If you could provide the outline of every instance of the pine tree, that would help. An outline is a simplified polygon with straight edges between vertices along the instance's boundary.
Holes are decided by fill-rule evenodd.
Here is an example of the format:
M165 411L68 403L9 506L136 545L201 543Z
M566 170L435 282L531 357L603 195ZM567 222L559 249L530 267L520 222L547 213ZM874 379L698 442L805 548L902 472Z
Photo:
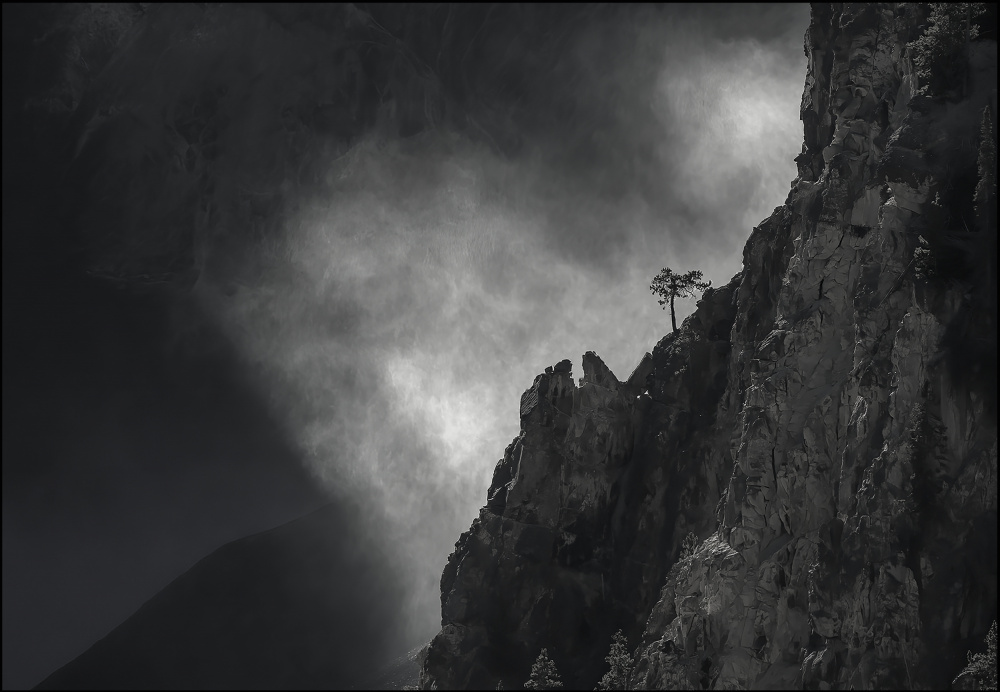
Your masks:
M532 667L530 678L524 685L525 689L538 690L546 690L559 689L563 687L559 674L554 663L548 656L546 648L543 648Z
M673 332L677 332L674 303L676 297L693 297L698 290L705 291L712 283L702 281L703 275L701 271L693 270L681 275L665 267L654 277L650 285L650 289L653 294L659 296L658 302L665 311L669 303Z
M597 690L629 690L632 686L632 676L634 665L634 661L627 648L627 641L622 630L618 630L613 637L609 653L605 660L609 664L610 668L597 685Z

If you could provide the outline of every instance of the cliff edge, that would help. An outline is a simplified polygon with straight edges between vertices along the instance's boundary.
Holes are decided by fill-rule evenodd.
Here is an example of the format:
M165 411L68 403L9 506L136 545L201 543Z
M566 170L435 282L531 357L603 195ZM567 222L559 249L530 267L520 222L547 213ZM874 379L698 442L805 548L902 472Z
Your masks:
M801 109L805 137L797 177L784 204L753 231L744 250L744 268L727 287L709 291L679 331L664 338L623 383L589 352L578 384L565 360L539 375L521 398L521 431L498 463L486 505L456 546L442 577L442 629L422 655L422 688L521 686L539 649L546 647L568 686L592 688L603 672L612 632L620 628L637 648L636 682L646 688L806 687L815 688L948 686L996 617L996 515L997 511L995 158L983 168L983 152L995 145L996 35L966 42L944 61L961 79L929 80L943 68L916 54L914 42L945 25L927 7L909 4L815 5L805 43L808 67ZM681 554L682 540L691 532L701 541Z

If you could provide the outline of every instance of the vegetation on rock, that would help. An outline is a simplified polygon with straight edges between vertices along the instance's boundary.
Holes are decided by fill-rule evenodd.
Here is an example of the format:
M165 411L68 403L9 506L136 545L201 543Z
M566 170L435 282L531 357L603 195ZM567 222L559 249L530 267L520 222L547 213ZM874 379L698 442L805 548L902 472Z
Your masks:
M679 557L680 561L692 555L698 547L698 538L693 532L689 532L683 540Z
M958 677L969 676L976 681L979 689L997 690L997 624L995 620L985 638L986 651L974 654L968 652L968 664L963 670Z
M704 287L701 272L676 273L665 267L649 286L665 311L669 302L674 331L652 350L650 372L629 381L645 381L648 397L608 398L581 413L552 372L539 377L522 398L522 431L494 476L493 503L465 536L442 581L445 614L458 612L436 642L442 654L428 670L457 687L494 664L494 652L450 654L461 646L527 633L529 651L560 640L569 684L608 689L946 687L988 625L963 614L994 611L996 483L995 408L982 390L995 389L995 149L993 112L981 115L994 83L985 43L968 49L973 8L869 5L815 6L806 44L809 66L802 108L808 165L784 204L752 233L744 251L744 268L731 285L710 292L679 331L673 299ZM558 446L574 432L625 419L633 425L607 434L594 448L622 450L615 465L579 464ZM591 623L624 622L623 612L637 616L627 635L644 643L632 663L619 632L602 664ZM913 95L912 63L933 83L935 53L956 71L934 98ZM467 611L465 604L488 599L529 604L509 621ZM566 500L596 495L615 501L582 509ZM717 528L703 545L677 525L707 536L715 518ZM991 650L974 660L985 670L996 664ZM512 484L517 468L538 473ZM965 672L962 684L990 685ZM545 577L512 582L518 571ZM483 587L484 574L504 574ZM942 40L962 39L946 51ZM457 646L451 632L467 633Z
M548 656L547 649L543 648L532 667L530 678L524 685L525 689L538 690L546 690L559 689L563 687L560 677L554 662Z
M609 653L605 660L609 664L610 668L597 685L597 690L626 690L633 689L633 680L634 660L627 647L627 639L620 628L614 635Z
M969 43L979 35L979 27L972 21L985 12L985 5L981 3L932 3L928 28L919 38L909 44L917 75L923 87L930 96L943 97L958 84L964 84L967 68L966 50Z
M693 270L683 274L679 274L670 269L665 267L654 277L650 285L650 290L654 295L659 296L658 303L664 310L669 303L673 333L677 331L674 302L676 297L693 297L697 291L703 291L711 286L711 282L704 282L702 271Z

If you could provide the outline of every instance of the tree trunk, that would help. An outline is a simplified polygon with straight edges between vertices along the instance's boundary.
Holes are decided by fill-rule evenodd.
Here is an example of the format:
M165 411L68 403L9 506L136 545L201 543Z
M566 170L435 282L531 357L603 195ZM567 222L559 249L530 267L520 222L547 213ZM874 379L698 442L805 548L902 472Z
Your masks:
M671 319L673 331L675 333L678 331L676 323L675 313L674 306L674 296L675 295L671 294L670 299L670 307Z

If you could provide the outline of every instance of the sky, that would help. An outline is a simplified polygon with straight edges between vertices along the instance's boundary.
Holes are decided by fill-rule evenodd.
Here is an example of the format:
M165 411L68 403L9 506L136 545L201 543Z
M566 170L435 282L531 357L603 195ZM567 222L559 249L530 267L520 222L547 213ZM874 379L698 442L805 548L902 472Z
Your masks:
M622 381L671 327L647 287L659 268L698 269L716 285L725 284L741 267L743 245L754 226L785 200L802 144L798 111L806 69L802 41L809 17L807 5L629 6L605 21L581 21L554 47L521 29L523 58L504 58L521 95L491 103L514 147L443 125L404 138L392 126L392 108L380 109L377 123L346 146L326 148L311 158L320 185L297 186L293 175L253 178L277 140L248 136L266 128L267 103L259 99L230 104L213 170L217 200L262 180L281 190L283 205L267 217L267 234L209 232L198 246L203 272L183 297L132 294L24 269L8 268L7 258L23 244L35 263L47 261L45 240L13 238L15 226L50 223L43 191L22 218L7 208L19 193L6 137L10 96L4 52L4 430L4 476L4 688L31 685L90 645L176 576L223 543L282 523L346 495L358 500L381 529L343 540L378 543L405 577L400 629L413 641L432 636L440 620L438 582L448 554L485 501L494 466L518 430L519 395L543 369L568 357L578 378L582 353L595 350ZM289 38L253 17L228 17L230 32L250 31L268 60L258 92L274 100L305 78L283 57ZM131 91L121 69L108 80L134 99L139 118L171 106L184 83ZM690 300L678 302L678 322L695 308ZM489 56L492 29L478 39ZM214 67L226 71L223 46Z

